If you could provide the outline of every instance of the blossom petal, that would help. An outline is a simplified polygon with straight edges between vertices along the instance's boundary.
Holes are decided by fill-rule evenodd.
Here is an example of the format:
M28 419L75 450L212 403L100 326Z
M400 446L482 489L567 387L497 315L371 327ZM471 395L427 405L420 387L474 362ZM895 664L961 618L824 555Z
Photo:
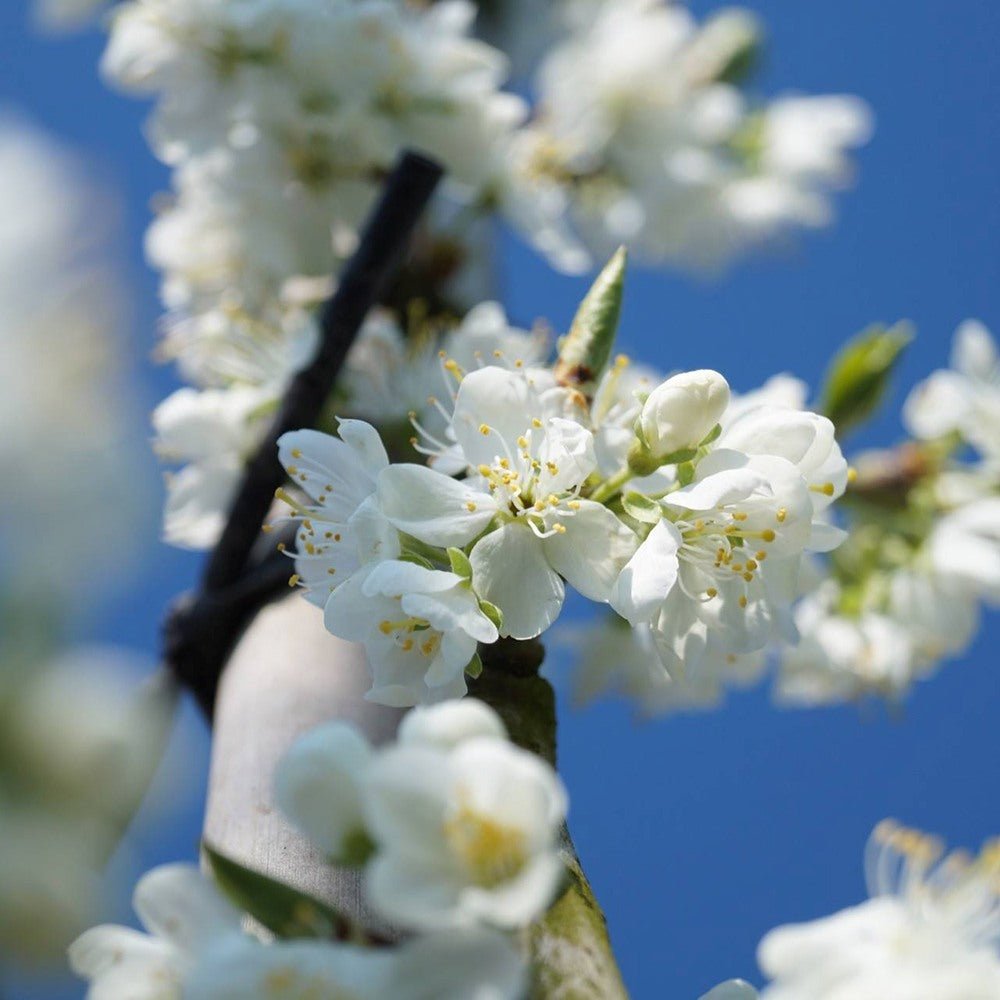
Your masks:
M546 557L553 568L558 572L582 595L593 601L605 602L609 600L616 580L638 545L638 537L607 508L591 501L579 501L580 508L567 517L559 517L559 522L566 528L565 532L545 539L543 543Z
M382 472L378 481L378 497L383 513L396 528L429 544L442 546L465 545L482 533L495 515L496 507L489 495L427 467L413 464L392 465Z
M541 543L526 524L510 523L487 535L477 543L470 556L475 591L483 598L498 606L503 614L503 624L499 634L519 639L534 638L551 625L560 612L565 596L564 585L558 574L548 563Z
M667 521L659 521L622 571L614 585L610 599L611 606L633 625L649 622L668 596L677 580L678 570L678 552L682 543L681 535L675 526Z

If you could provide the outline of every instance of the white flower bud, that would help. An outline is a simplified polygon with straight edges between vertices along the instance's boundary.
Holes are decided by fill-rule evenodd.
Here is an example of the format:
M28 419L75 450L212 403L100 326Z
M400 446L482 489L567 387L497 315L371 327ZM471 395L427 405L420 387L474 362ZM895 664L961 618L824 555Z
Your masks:
M679 374L668 379L651 392L643 406L639 420L642 435L651 454L659 459L684 449L696 447L714 428L729 405L730 391L727 381L718 373L711 370L698 370Z

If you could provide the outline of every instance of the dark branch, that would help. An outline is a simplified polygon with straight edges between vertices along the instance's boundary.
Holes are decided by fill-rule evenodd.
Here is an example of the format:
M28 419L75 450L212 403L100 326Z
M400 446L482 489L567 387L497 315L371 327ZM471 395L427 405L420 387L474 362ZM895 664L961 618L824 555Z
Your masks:
M170 609L164 629L164 659L172 674L193 693L211 719L218 683L231 651L254 615L286 589L292 566L282 553L273 551L253 564L251 559L276 490L286 478L277 456L277 441L285 432L315 426L367 313L380 300L400 264L418 222L443 174L439 165L414 153L406 153L386 182L382 196L364 229L357 251L343 272L337 290L320 312L320 341L315 359L290 382L278 414L247 470L221 537L207 563L199 592L181 596Z
M443 173L437 164L408 152L388 179L381 200L367 224L358 249L342 275L336 292L323 308L320 317L320 344L313 362L297 374L287 390L281 409L246 473L222 535L207 564L202 584L206 591L220 590L236 582L245 567L277 488L284 482L285 474L278 460L276 442L283 433L314 426L367 313L383 293L402 259L414 229Z

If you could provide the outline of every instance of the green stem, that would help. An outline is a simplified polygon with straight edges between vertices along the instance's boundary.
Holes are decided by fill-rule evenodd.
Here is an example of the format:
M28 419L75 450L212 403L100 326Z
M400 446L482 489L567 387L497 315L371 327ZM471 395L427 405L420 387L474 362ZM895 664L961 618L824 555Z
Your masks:
M622 489L635 475L632 469L627 466L599 485L588 498L599 503L605 503L619 493Z
M522 940L532 960L532 1000L627 1000L628 996L615 959L603 913L586 878L569 835L564 828L562 844L569 885L547 914L525 931ZM556 766L556 716L554 692L549 684L537 674L544 654L540 643L504 640L481 651L486 666L480 678L470 683L471 694L493 706L503 718L512 740Z

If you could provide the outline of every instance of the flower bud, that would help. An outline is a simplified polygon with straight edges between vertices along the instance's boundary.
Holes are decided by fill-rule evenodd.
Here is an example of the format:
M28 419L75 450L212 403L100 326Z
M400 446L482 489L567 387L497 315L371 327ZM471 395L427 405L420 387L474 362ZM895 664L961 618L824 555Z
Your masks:
M682 450L695 448L711 433L729 404L730 394L728 383L719 373L711 370L699 370L679 374L668 379L651 392L643 406L639 421L639 429L650 454L660 460Z

